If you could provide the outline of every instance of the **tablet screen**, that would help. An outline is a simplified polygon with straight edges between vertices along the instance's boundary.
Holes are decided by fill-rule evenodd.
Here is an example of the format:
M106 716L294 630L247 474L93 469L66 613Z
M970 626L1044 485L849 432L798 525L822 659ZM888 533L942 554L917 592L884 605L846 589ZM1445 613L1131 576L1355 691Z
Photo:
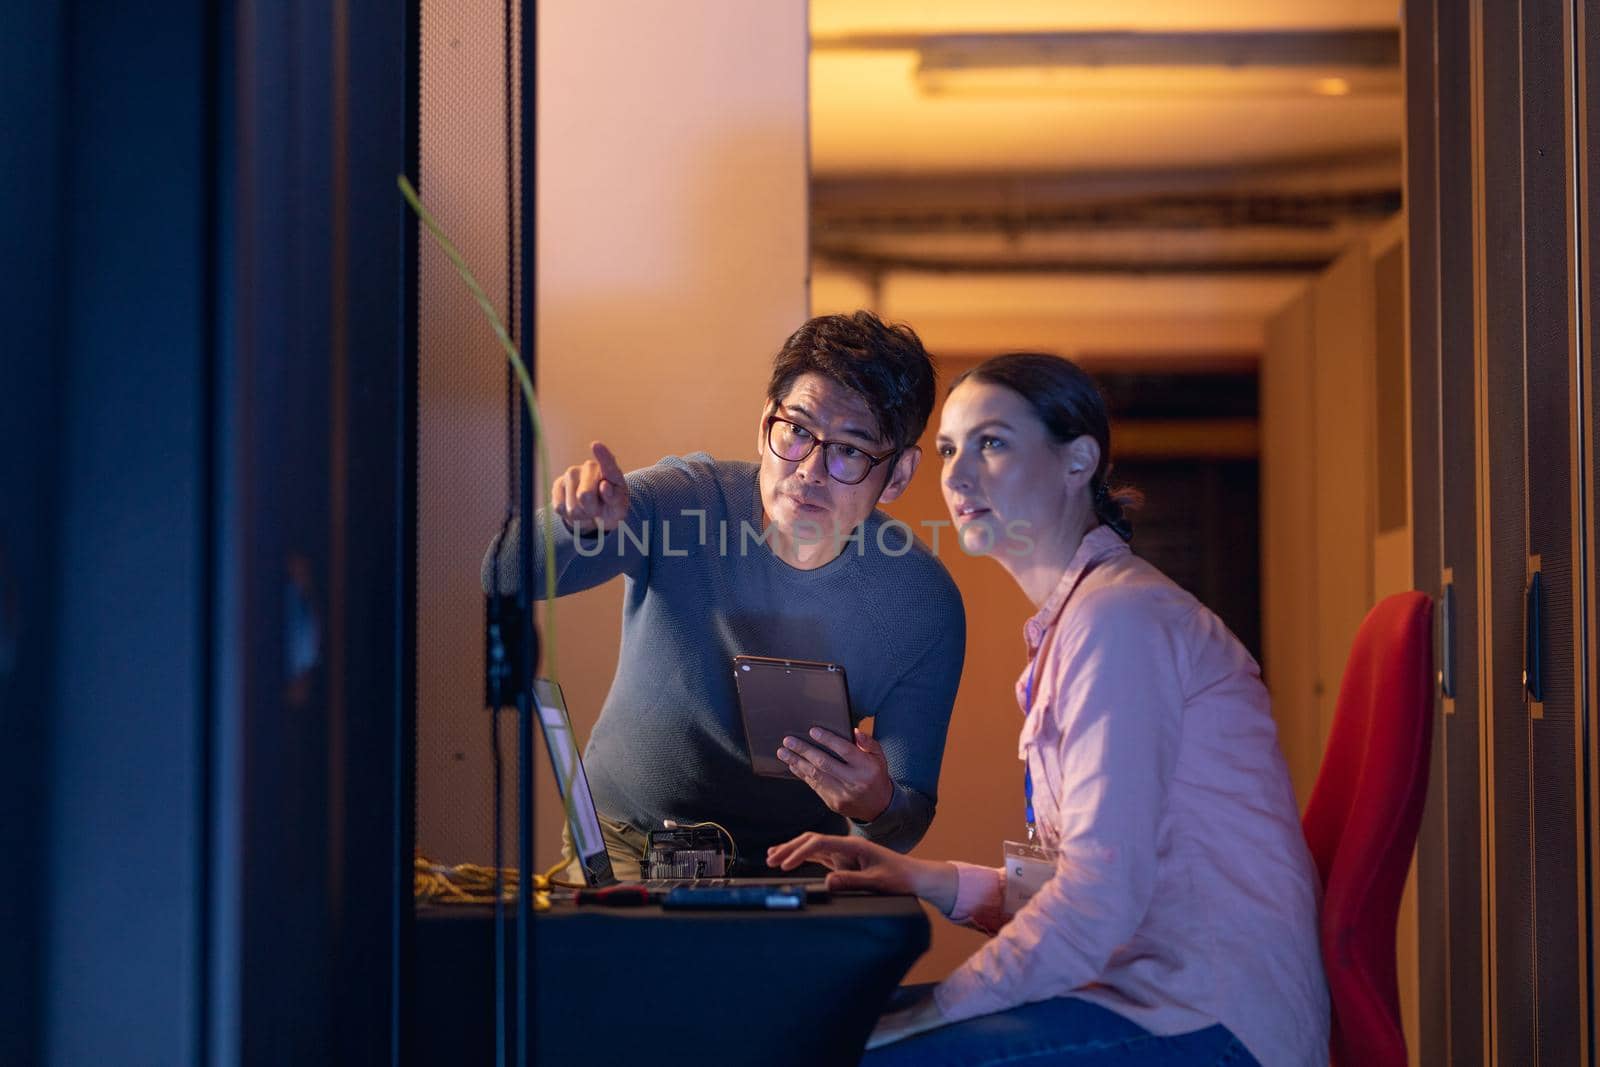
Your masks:
M809 741L809 729L818 726L848 740L853 734L844 668L836 664L739 655L734 659L734 670L752 768L758 775L792 778L787 766L775 756L786 735Z

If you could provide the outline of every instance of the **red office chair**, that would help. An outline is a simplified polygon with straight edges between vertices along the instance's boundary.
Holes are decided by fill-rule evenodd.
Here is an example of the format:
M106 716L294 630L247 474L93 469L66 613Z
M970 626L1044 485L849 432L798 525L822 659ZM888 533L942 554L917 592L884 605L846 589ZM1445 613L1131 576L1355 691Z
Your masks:
M1319 938L1332 1002L1331 1060L1334 1067L1385 1067L1407 1064L1396 977L1396 929L1398 909L1425 801L1431 739L1433 695L1430 598L1419 591L1389 595L1372 609L1358 629L1345 670L1327 748L1302 824L1324 887Z

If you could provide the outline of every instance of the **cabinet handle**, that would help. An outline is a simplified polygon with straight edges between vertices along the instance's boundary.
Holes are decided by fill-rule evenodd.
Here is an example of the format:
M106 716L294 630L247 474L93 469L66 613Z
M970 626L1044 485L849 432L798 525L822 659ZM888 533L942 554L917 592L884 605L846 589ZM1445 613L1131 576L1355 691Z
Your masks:
M1535 703L1542 703L1542 572L1534 569L1529 579L1526 596L1525 627L1525 656L1523 678L1524 689L1529 700Z
M1441 695L1447 699L1454 699L1456 690L1455 679L1455 655L1454 626L1455 617L1453 581L1446 581L1442 586L1439 616L1440 650L1438 678Z

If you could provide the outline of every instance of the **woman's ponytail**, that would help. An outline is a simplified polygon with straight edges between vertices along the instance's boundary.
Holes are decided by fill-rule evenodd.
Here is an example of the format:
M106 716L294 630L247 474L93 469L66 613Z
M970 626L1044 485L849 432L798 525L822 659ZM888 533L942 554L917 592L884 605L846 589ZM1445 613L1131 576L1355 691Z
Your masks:
M1120 488L1113 493L1104 480L1097 479L1093 491L1093 506L1095 514L1103 524L1110 528L1125 542L1131 539L1133 527L1125 512L1126 507L1137 507L1140 502L1138 493L1132 489Z

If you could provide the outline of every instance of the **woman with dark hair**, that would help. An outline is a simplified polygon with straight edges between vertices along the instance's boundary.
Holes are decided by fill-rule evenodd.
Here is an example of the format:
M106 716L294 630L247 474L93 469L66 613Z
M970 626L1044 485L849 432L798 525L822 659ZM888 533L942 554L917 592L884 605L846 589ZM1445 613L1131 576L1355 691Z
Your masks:
M1128 548L1130 492L1110 487L1110 423L1094 381L1067 359L1016 353L985 362L956 381L944 406L938 439L944 497L966 551L993 555L1039 609L1023 630L1030 659L1015 688L1023 717L1018 750L1026 769L1016 805L1027 814L1028 843L1006 843L1004 868L929 861L892 853L860 838L806 834L770 850L769 864L786 869L807 861L830 867L829 887L917 894L949 916L994 936L937 987L905 987L873 1033L868 1064L1096 1063L1326 1065L1329 1011L1316 934L1318 888L1258 667L1215 615Z

